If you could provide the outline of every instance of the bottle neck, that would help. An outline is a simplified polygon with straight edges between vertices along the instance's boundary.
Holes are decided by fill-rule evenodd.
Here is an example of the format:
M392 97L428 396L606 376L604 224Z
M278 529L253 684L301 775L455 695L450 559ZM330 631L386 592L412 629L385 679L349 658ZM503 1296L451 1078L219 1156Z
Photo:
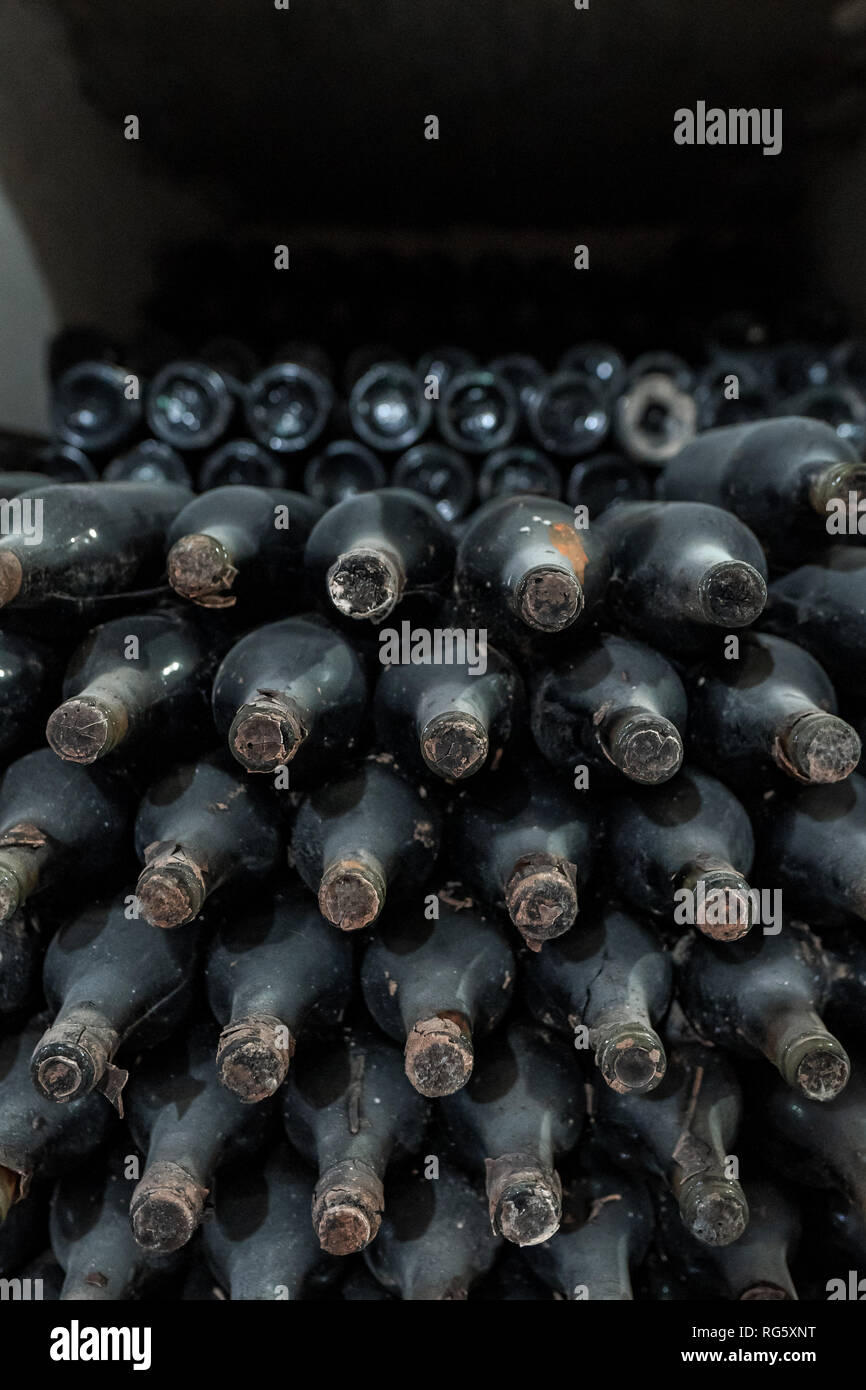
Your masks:
M31 1061L31 1075L36 1089L47 1099L63 1104L99 1088L117 1108L121 1109L120 1096L129 1073L112 1065L112 1058L120 1042L120 1034L98 1010L88 1007L77 1007L61 1013L38 1043Z
M47 724L46 735L48 743L62 759L83 764L90 764L112 752L127 736L130 730L130 712L119 695L106 689L98 682L94 682L78 695L67 700L52 712Z
M766 1057L775 1065L788 1085L798 1089L811 1101L830 1101L842 1092L850 1076L850 1061L839 1041L827 1030L817 1013L810 1007L801 1003L793 1003L773 1013L767 1018L759 1044Z

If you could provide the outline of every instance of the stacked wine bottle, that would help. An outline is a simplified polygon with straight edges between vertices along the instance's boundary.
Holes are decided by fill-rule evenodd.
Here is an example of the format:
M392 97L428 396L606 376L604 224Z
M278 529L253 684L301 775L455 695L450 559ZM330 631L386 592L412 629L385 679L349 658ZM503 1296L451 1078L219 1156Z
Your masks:
M866 1264L866 787L858 770L866 708L866 498L855 346L715 355L698 369L662 352L629 364L602 343L575 346L553 373L515 353L481 367L469 352L438 348L416 363L358 353L338 380L321 351L295 343L265 368L231 339L144 371L82 334L66 334L55 351L53 440L0 440L0 1135L0 1274L59 1299L827 1299Z

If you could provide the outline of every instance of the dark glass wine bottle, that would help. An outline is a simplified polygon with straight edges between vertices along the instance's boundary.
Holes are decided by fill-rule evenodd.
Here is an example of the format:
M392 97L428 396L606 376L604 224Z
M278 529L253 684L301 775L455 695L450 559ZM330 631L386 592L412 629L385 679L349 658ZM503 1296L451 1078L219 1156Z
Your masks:
M543 943L570 930L578 911L579 897L593 870L600 827L599 818L585 802L553 777L539 760L483 780L477 790L463 793L452 809L449 830L450 855L481 900L492 905L504 905L512 921L532 949L539 951Z
M204 493L183 508L175 518L167 536L169 582L177 593L207 608L232 607L239 597L247 602L284 601L300 587L304 549L310 530L323 514L321 506L298 493L272 488L223 486Z
M130 912L127 898L121 897L92 905L60 929L47 948L43 972L44 992L54 1018L34 1049L30 1071L37 1090L49 1100L66 1103L98 1089L123 1113L121 1094L129 1073L113 1061L121 1048L128 1057L163 1041L184 1024L191 1004L198 954L198 933L158 933Z
M444 440L454 449L474 454L488 453L510 444L516 433L520 419L519 397L506 379L487 369L476 369L455 374L440 393L437 414L438 426Z
M131 823L133 793L121 776L103 768L81 769L61 761L46 747L19 759L7 768L0 789L0 921L7 921L21 904L38 894L62 892L66 900L86 886L93 892L108 888L121 867Z
M216 635L177 613L166 611L124 617L110 621L92 630L71 657L63 685L63 700L47 721L46 738L56 754L66 760L87 765L119 749L123 754L146 741L153 752L169 753L181 742L189 725L198 726L207 717L209 687L220 648Z
M762 627L803 647L826 669L838 690L848 692L862 699L866 692L866 546L837 544L829 547L814 558L774 580L770 587L767 610L762 621Z
M166 363L154 376L147 390L145 409L148 427L155 436L175 449L200 451L212 448L228 431L235 413L237 398L229 378L205 362L184 360Z
M389 1191L388 1206L378 1240L365 1252L365 1261L383 1286L397 1294L403 1301L465 1301L473 1285L492 1267L499 1243L491 1232L482 1195L460 1170L449 1167L429 1181L421 1172L406 1173Z
M642 640L679 656L705 648L719 629L740 629L755 621L763 610L767 595L767 567L763 551L756 537L732 514L702 503L616 502L594 525L610 552L613 571L608 591L609 605L618 622Z
M299 1053L285 1089L284 1117L288 1137L301 1154L318 1168L318 1179L313 1196L312 1221L322 1249L336 1255L347 1255L364 1247L377 1236L384 1208L384 1177L391 1161L417 1152L423 1140L427 1117L427 1105L406 1079L400 1050L369 1033L358 1030L332 1046Z
M351 496L385 487L387 480L386 472L381 462L369 448L352 438L332 441L308 463L304 475L304 489L309 496L324 507L329 508Z
M212 1218L203 1224L203 1245L207 1260L225 1295L232 1301L296 1301L332 1283L340 1269L340 1262L322 1252L308 1217L313 1197L313 1178L283 1141L271 1147L261 1165L236 1164L219 1175Z
M751 890L745 876L751 872L754 855L754 838L750 821L742 805L722 783L700 771L688 767L662 786L620 790L610 800L605 815L607 864L620 893L639 911L672 918L679 924L697 925L703 933L728 942L746 934L754 917Z
M47 1100L34 1089L30 1077L30 1058L47 1021L46 1015L33 1017L20 1033L0 1037L0 1226L14 1202L27 1197L31 1183L55 1178L78 1167L99 1148L113 1128L115 1115L98 1095L84 1096L66 1106L58 1106Z
M827 422L791 415L708 430L684 447L667 465L660 481L659 497L707 503L731 510L775 552L783 542L798 552L811 534L818 542L825 531L829 504L841 501L847 505L850 493L859 501L866 498L866 465L860 462L855 448Z
M257 1102L274 1093L285 1080L299 1037L339 1024L352 996L354 973L350 941L325 923L305 892L295 887L268 892L265 898L247 905L241 919L233 911L225 916L207 951L206 980L210 1006L222 1029L216 1056L217 1067L222 1084L245 1102Z
M698 761L734 785L750 786L756 775L777 769L800 782L819 783L840 781L852 772L860 759L861 745L855 729L838 717L835 693L828 676L808 652L785 639L756 631L741 635L737 660L718 659L692 670L689 679L689 746Z
M595 1158L590 1173L573 1180L564 1193L562 1226L548 1242L527 1249L525 1257L533 1271L549 1286L568 1301L633 1301L632 1275L645 1258L651 1243L655 1222L652 1204L644 1184L630 1180Z
M308 449L322 434L328 423L334 403L333 388L328 380L313 368L298 362L283 362L270 365L254 377L245 391L245 413L250 432L258 443L279 454L289 454Z
M230 753L250 772L268 772L290 763L292 785L320 778L340 762L350 761L362 736L367 712L367 684L363 666L350 642L313 613L263 625L246 634L225 656L215 676L212 699L214 721L220 734L227 739Z
M523 685L512 661L486 644L477 643L474 655L464 633L457 627L445 631L455 640L444 648L445 664L387 663L378 681L372 706L379 744L393 752L403 764L448 780L458 781L477 774L486 765L496 765L517 727L523 706Z
M827 1030L820 1016L829 992L828 963L817 940L804 924L787 920L776 935L753 932L743 941L723 946L700 937L685 938L678 948L678 998L691 1024L703 1039L730 1052L747 1058L762 1054L776 1067L786 1082L813 1101L830 1101L843 1090L850 1075L850 1061L840 1042Z
M142 417L140 393L126 369L107 361L82 360L66 368L53 383L51 405L52 428L56 437L65 443L90 453L100 454L113 452L138 430Z
M727 1245L739 1239L748 1224L748 1205L739 1180L727 1174L736 1170L732 1152L741 1120L742 1098L735 1075L718 1050L695 1043L679 1043L669 1051L667 1072L661 1084L649 1093L618 1092L607 1086L596 1088L597 1134L613 1159L630 1174L644 1172L663 1181L676 1197L682 1221L695 1237L709 1245Z
M749 1222L745 1231L733 1244L710 1246L696 1239L683 1225L670 1198L659 1203L658 1239L677 1276L683 1280L692 1297L703 1297L736 1301L792 1301L798 1298L790 1267L797 1252L801 1226L798 1208L788 1194L766 1177L760 1176L746 1182Z
M555 464L537 449L521 445L513 445L495 451L487 456L478 475L478 493L481 503L498 497L527 494L559 500L562 495L562 482L559 471Z
M428 442L415 445L404 453L395 463L392 478L393 486L415 491L431 501L445 521L450 523L462 519L471 508L475 490L474 473L463 456L450 447Z
M348 409L352 427L363 442L373 449L386 452L403 451L419 441L428 429L432 419L432 404L416 372L406 364L395 361L379 361L372 364L358 376L351 388L348 401Z
M664 1045L657 1030L667 1012L673 988L673 973L670 958L654 934L620 911L608 910L581 920L579 931L570 932L527 961L523 972L527 1004L538 1021L567 1034L582 1031L607 1084L618 1091L645 1091L656 1087L664 1075L667 1060Z
M163 571L164 539L171 522L192 497L188 489L171 484L121 483L50 484L19 495L25 529L21 534L8 533L0 537L0 606L31 608L126 591L157 583ZM27 538L37 532L29 529L27 508L32 510L31 520L41 535L38 544Z
M840 783L799 788L791 794L774 793L762 802L756 825L761 863L785 894L788 905L821 926L850 924L852 917L866 918L866 778L856 772Z
M561 633L580 617L589 618L604 596L610 571L606 550L595 529L576 530L574 512L564 504L550 499L523 495L497 498L477 510L461 538L457 553L455 576L459 600L474 622L490 628L494 642L499 634Z
M650 500L654 494L653 471L647 466L616 454L605 453L576 462L568 477L565 490L565 501L572 507L585 507L590 519L595 520L609 506L618 501L637 501Z
M347 618L382 622L409 594L433 596L444 591L451 579L454 549L448 526L430 501L404 488L385 488L347 498L329 510L314 527L307 542L305 563L316 591L324 593L336 610Z
M213 1062L219 1030L210 1018L201 1019L162 1047L154 1050L135 1072L127 1092L130 1134L145 1158L141 1177L131 1195L129 1210L135 1239L142 1248L154 1254L175 1251L190 1240L203 1218L205 1200L223 1161L249 1162L263 1146L269 1134L272 1111L267 1101L251 1109L220 1084Z
M799 1184L842 1193L854 1205L861 1217L866 1218L866 1167L862 1160L866 1147L866 1083L860 1058L855 1056L851 1080L840 1096L819 1108L783 1082L778 1083L764 1096L757 1113L761 1125L764 1151L772 1167Z
M135 826L135 849L144 866L135 890L142 915L153 925L166 928L179 926L196 918L210 894L225 885L246 886L255 878L274 872L281 858L282 843L275 798L262 786L252 782L216 753L194 763L180 765L149 788L140 805Z
M0 760L5 767L17 756L42 743L44 724L59 690L63 654L58 651L54 642L6 630L0 633Z
M586 455L601 447L610 430L611 422L608 406L608 392L595 378L572 371L558 371L533 393L527 414L530 429L536 441L545 451L558 457L573 458Z
M601 773L617 770L635 782L656 784L667 780L677 772L683 759L683 736L688 711L684 686L673 666L657 652L639 642L609 634L602 634L575 655L536 675L531 706L531 728L538 748L553 766L564 772L579 764Z
M495 1233L518 1245L533 1245L549 1239L560 1225L562 1187L554 1162L571 1149L579 1138L584 1116L584 1094L573 1048L537 1026L518 1020L495 1032L479 1051L473 1073L466 1086L441 1100L439 1113L461 1156L478 1174L485 1173L490 1220Z
M158 1297L160 1284L176 1270L178 1262L176 1255L148 1254L135 1240L129 1222L130 1181L124 1174L125 1157L122 1148L116 1148L105 1162L91 1166L87 1170L62 1177L52 1194L50 1223L52 1248L63 1269L64 1277L60 1295L61 1301L126 1301L143 1297Z
M6 1031L13 1031L16 1020L30 1014L38 1007L43 953L45 948L45 941L38 915L28 909L17 911L0 925L0 962L2 966L0 973L0 1025Z
M343 930L357 930L378 918L386 900L403 901L412 890L420 893L435 863L440 844L440 816L424 788L400 774L390 763L372 757L353 772L308 792L298 811L292 834L292 856L303 882L317 894L321 914Z
M362 963L361 982L366 1006L381 1029L404 1046L405 1071L412 1084L422 1095L433 1097L449 1094L465 1084L472 1072L475 1041L493 1029L502 1018L511 999L516 969L513 955L501 927L475 910L456 910L438 900L432 905L437 915L428 918L428 908L405 909L387 916L372 934Z

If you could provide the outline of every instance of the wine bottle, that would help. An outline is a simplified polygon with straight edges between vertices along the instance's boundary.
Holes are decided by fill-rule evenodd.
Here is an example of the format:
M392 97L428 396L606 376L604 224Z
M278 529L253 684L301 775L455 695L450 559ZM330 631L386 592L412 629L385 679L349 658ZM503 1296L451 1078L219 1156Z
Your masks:
M577 530L573 511L561 502L530 496L510 496L492 500L475 512L458 546L455 574L458 596L473 621L490 628L495 641L499 633L561 633L581 616L590 617L604 595L610 571L606 550L595 530Z
M499 497L526 494L559 500L562 495L562 481L556 465L537 449L520 445L511 445L493 452L485 459L478 477L478 493L481 503Z
M630 1180L596 1160L590 1173L574 1180L565 1193L563 1222L556 1234L546 1243L526 1249L525 1258L538 1277L568 1301L633 1301L632 1274L643 1262L649 1249L655 1224L652 1205L644 1184Z
M761 1123L764 1151L772 1167L799 1184L820 1189L830 1189L847 1197L862 1217L866 1219L866 1170L863 1163L863 1154L866 1143L866 1086L863 1067L855 1057L850 1081L841 1094L818 1110L814 1104L783 1083L778 1083L764 1096L757 1112Z
M807 652L786 639L756 632L742 634L737 660L716 659L692 671L689 681L689 750L701 763L733 784L749 786L757 774L777 769L800 782L819 783L840 781L852 772L860 759L861 745L855 729L838 717L835 693L827 674Z
M797 1206L779 1185L760 1175L747 1183L749 1221L746 1230L732 1245L709 1246L696 1239L686 1230L668 1199L660 1202L658 1229L661 1245L679 1277L685 1281L692 1296L739 1301L795 1301L798 1297L790 1266L797 1252L801 1223Z
M367 706L367 684L363 666L351 644L316 615L308 614L266 624L246 634L225 656L213 682L213 716L218 732L227 739L230 753L250 772L267 772L290 763L293 786L323 776L339 762L350 759L362 737Z
M565 490L565 501L572 507L583 506L593 521L608 507L617 501L642 501L652 499L654 494L653 469L616 454L604 453L578 462L573 467L568 477Z
M690 371L679 377L668 370L636 370L637 360L629 369L626 380L613 408L613 426L615 439L620 448L633 459L657 466L674 457L695 436L698 416L697 403L691 390Z
M234 417L237 398L229 378L205 362L178 360L163 365L151 381L146 395L145 410L148 427L155 436L175 449L202 451L210 448L226 434Z
M613 570L607 594L611 610L622 627L661 650L680 654L695 652L708 645L715 630L747 627L761 615L767 596L767 570L764 553L756 537L733 514L705 504L686 502L618 502L604 512L594 526L610 551Z
M274 1093L285 1080L299 1037L311 1030L337 1026L352 997L354 971L350 942L325 923L306 894L294 887L269 892L264 899L247 906L241 919L233 912L226 915L207 949L206 980L211 1009L222 1028L215 1060L222 1083L242 1101L257 1102Z
M589 341L575 344L562 354L557 364L557 371L572 373L590 377L599 383L611 398L615 398L621 391L627 379L626 361L620 352L608 343Z
M679 923L696 924L703 933L730 942L747 933L753 921L753 895L745 876L751 872L754 855L754 838L749 817L740 802L720 781L692 768L685 768L663 786L624 790L610 800L605 817L607 862L621 893L639 911L670 917Z
M432 406L417 375L408 365L395 361L380 361L374 363L358 375L350 390L348 408L352 428L362 441L372 449L386 452L403 451L420 440L432 421Z
M410 594L432 595L443 592L450 581L453 562L453 545L447 525L430 501L404 488L385 488L347 498L329 510L311 530L304 560L316 590L325 592L330 603L346 618L381 622Z
M136 894L141 912L153 926L178 927L196 917L213 891L226 885L247 885L252 878L272 873L279 863L282 847L275 800L266 789L241 776L221 755L209 755L195 763L180 765L149 788L140 805L135 826L136 853L145 866L137 881Z
M213 1217L203 1226L203 1246L213 1274L230 1301L298 1300L333 1281L340 1268L339 1262L322 1252L310 1223L309 1214L313 1196L313 1179L284 1142L271 1146L261 1165L235 1164L220 1175L215 1194Z
M303 551L310 531L322 514L321 506L300 494L275 488L224 486L202 494L177 514L167 536L169 583L178 594L206 608L232 607L239 597L250 604L262 600L281 601L298 588L302 575Z
M420 891L433 867L438 853L441 830L439 814L423 787L410 781L387 762L371 758L350 774L310 791L300 805L293 829L291 851L299 873L307 887L317 894L321 914L343 930L357 930L377 919L386 900L404 901L411 890Z
M618 1092L611 1087L599 1087L596 1094L597 1133L616 1164L630 1171L644 1172L663 1181L675 1195L682 1221L695 1237L709 1245L727 1245L739 1239L748 1224L748 1204L738 1179L727 1176L742 1112L742 1097L734 1073L718 1051L696 1043L679 1043L669 1051L667 1073L659 1086L649 1093Z
M0 760L4 766L16 757L41 743L43 724L51 709L59 684L61 660L55 644L38 637L0 630Z
M316 370L298 362L273 363L256 375L248 385L245 395L245 413L250 432L258 443L278 454L296 453L310 447L320 436L326 427L332 410L334 397L331 383Z
M507 380L488 369L474 369L456 374L440 392L437 416L439 430L446 443L455 449L474 454L488 453L512 443L521 418L519 398Z
M600 773L617 770L635 782L655 784L669 780L681 767L687 711L686 693L677 672L663 656L638 642L610 634L600 634L593 642L536 677L531 702L531 728L538 748L553 766L565 772L580 763Z
M387 664L379 678L372 707L380 746L390 749L401 762L447 780L459 781L478 773L484 766L497 763L519 723L524 698L522 682L510 660L485 643L477 642L474 661L464 636L458 628L446 630L455 641L445 649L446 664ZM462 636L464 651L459 650Z
M477 792L462 794L452 808L449 832L450 855L483 902L506 908L511 920L532 950L539 951L543 943L568 931L576 918L580 895L593 870L600 825L598 818L580 798L555 781L540 760L485 779Z
M866 466L858 460L856 449L830 425L820 420L791 415L708 430L692 441L667 463L659 485L659 496L668 500L683 500L706 503L731 510L774 551L784 542L798 549L811 532L818 541L825 530L829 507L841 501L847 505L851 493L859 500L866 498Z
M164 539L167 529L191 496L187 488L163 484L122 483L49 484L19 495L24 523L30 510L41 541L34 545L29 529L0 536L0 606L29 608L117 593L157 582L163 567Z
M667 1012L674 982L670 958L653 934L624 913L610 909L581 921L580 929L549 944L548 948L527 961L524 972L527 1005L538 1021L565 1033L582 1032L606 1083L619 1092L652 1090L664 1076L666 1061L665 1047L656 1029Z
M219 1032L211 1019L201 1019L167 1044L151 1052L132 1078L128 1091L130 1134L145 1158L143 1174L132 1192L129 1209L135 1241L150 1253L169 1253L188 1243L202 1219L205 1201L222 1161L249 1162L262 1147L268 1136L272 1111L267 1101L251 1110L221 1085L212 1062Z
M776 935L753 932L743 941L721 946L704 938L685 937L678 946L678 998L694 1030L709 1043L746 1058L762 1055L776 1067L786 1082L812 1101L830 1101L844 1089L850 1074L850 1061L840 1042L828 1031L819 1015L829 994L828 965L818 941L804 924L789 920Z
M142 408L139 391L131 389L134 380L122 367L106 361L82 360L66 368L52 384L51 405L52 430L55 436L65 443L90 453L102 454L115 451L140 427Z
M364 957L360 980L368 1010L380 1028L404 1047L405 1069L410 1082L422 1095L433 1097L449 1094L466 1084L472 1072L475 1040L492 1030L502 1018L510 1002L516 970L514 958L501 927L475 910L456 910L439 901L432 919L420 907L387 916L372 933Z
M420 1172L407 1174L389 1190L388 1206L378 1240L365 1251L365 1262L385 1288L397 1293L403 1301L465 1301L473 1285L492 1267L499 1243L490 1230L482 1195L459 1169L449 1167L429 1182Z
M611 420L608 408L608 392L595 378L570 371L558 371L533 393L527 413L529 427L535 439L544 450L558 457L573 458L593 452L602 445L610 430Z
M32 1085L29 1069L32 1052L42 1033L47 1018L35 1016L18 1034L0 1037L0 1227L13 1203L27 1197L31 1183L52 1179L81 1165L106 1139L114 1122L113 1112L98 1095L84 1096L66 1106L57 1106L37 1093Z
M132 449L113 458L102 474L104 481L117 482L129 481L147 484L164 483L178 484L192 489L192 478L187 465L182 458L171 446L160 440L146 439L135 445Z
M118 1147L106 1162L61 1178L52 1194L50 1222L52 1248L65 1273L60 1294L61 1301L119 1301L158 1295L159 1286L177 1267L177 1256L149 1254L138 1245L130 1228L129 1213L130 1183L124 1174L124 1155Z
M304 475L304 491L323 507L329 508L351 496L385 487L387 479L384 467L372 451L356 440L345 439L332 441L308 463Z
M440 1114L463 1159L477 1172L485 1171L491 1225L495 1233L518 1245L535 1245L552 1237L560 1223L562 1186L554 1161L569 1151L579 1138L584 1115L583 1089L573 1049L537 1026L518 1020L494 1033L480 1050L469 1083L441 1101Z
M125 849L132 816L132 791L120 776L103 768L78 769L57 759L47 747L18 759L7 768L0 789L0 921L7 921L25 901L37 894L56 893L61 887L66 898L86 886L104 888L122 865L121 856Z
M394 466L392 480L393 486L414 491L431 501L442 518L449 523L462 519L471 507L475 489L474 473L463 456L450 447L428 442L415 445L399 457Z
M823 926L850 924L852 915L866 920L866 873L863 866L866 853L866 778L854 772L846 780L832 784L799 788L790 795L773 794L761 804L759 831L760 860L787 896L792 907Z
M270 489L284 489L287 485L287 470L277 457L251 439L233 438L227 440L205 457L198 474L198 492L205 493L227 486L240 486Z
M829 547L811 560L775 580L770 586L768 606L761 626L804 647L825 668L839 690L848 692L860 698L866 697L866 624L862 615L866 609L866 547L838 544Z
M182 736L188 747L188 726L196 726L207 717L207 695L219 649L216 635L177 613L166 611L117 618L93 629L72 655L63 684L63 701L48 718L45 734L52 749L63 759L87 765L119 749L124 753L146 741L154 751L169 752Z
M122 1115L122 1092L129 1073L113 1061L119 1049L140 1051L163 1041L184 1024L190 1007L198 952L198 934L194 931L180 934L154 933L149 925L129 915L125 896L93 904L62 927L49 944L43 970L43 986L53 1019L35 1047L30 1067L35 1088L49 1100L67 1103L96 1089L102 1091Z
M299 1053L285 1089L284 1115L287 1134L294 1147L319 1170L312 1205L313 1225L322 1249L336 1255L347 1255L368 1245L378 1234L384 1208L384 1177L391 1161L416 1152L422 1142L427 1118L426 1104L406 1079L399 1050L369 1033L357 1031L335 1045Z

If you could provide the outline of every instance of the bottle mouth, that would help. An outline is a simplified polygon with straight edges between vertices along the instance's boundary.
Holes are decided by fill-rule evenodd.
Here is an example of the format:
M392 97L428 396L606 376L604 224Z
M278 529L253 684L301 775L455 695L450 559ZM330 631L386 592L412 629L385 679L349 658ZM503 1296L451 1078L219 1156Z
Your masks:
M96 1070L92 1059L84 1048L67 1043L52 1043L35 1051L31 1063L31 1076L37 1089L44 1098L57 1103L65 1103L91 1092L96 1084Z
M753 915L751 891L747 882L733 870L715 870L703 873L697 878L693 890L695 897L695 923L701 932L715 940L726 941L736 940L747 934L752 925Z
M609 1035L596 1054L596 1061L608 1086L618 1093L645 1092L654 1089L664 1077L666 1066L666 1055L662 1042L653 1031L640 1024L631 1025L625 1024Z
M238 573L221 542L211 535L201 533L184 536L173 545L167 557L168 584L181 596L206 607L231 607L236 601L236 596L230 593Z
M430 1099L451 1094L464 1087L471 1075L474 1061L472 1040L468 1028L451 1018L436 1017L416 1022L408 1035L405 1047L405 1071L410 1082L419 1093Z
M675 775L682 763L684 750L681 736L674 724L663 716L647 712L631 715L625 715L616 721L604 740L603 746L616 767L628 778L641 784L656 785L665 782Z
M244 705L237 711L229 730L229 747L236 760L250 772L268 772L288 763L295 757L305 735L298 718L286 704L270 698L262 697Z
M684 1183L679 1195L679 1206L683 1221L695 1237L707 1245L724 1246L733 1243L744 1233L748 1222L749 1211L744 1192L737 1181L695 1175Z
M856 507L866 498L866 465L862 462L849 462L845 463L831 463L822 469L810 487L809 500L813 510L826 519L828 505L834 501L841 501L847 504L852 496Z
M739 628L753 623L763 611L767 598L767 584L759 571L745 561L731 560L717 563L705 572L700 581L699 594L701 608L708 623L717 626Z
M516 595L517 611L522 621L535 630L546 633L560 632L566 629L579 617L584 605L583 591L577 576L571 571L551 565L534 567L524 574L519 583Z
M386 552L369 548L358 548L340 556L329 569L326 580L327 591L331 602L340 613L352 619L380 622L392 612L402 596L403 580L397 561Z
M319 908L324 917L344 931L359 930L377 919L384 907L386 892L384 876L376 869L358 860L345 859L329 867L322 879L318 895Z
M321 1248L332 1255L344 1256L363 1250L378 1234L384 1209L384 1192L381 1180L366 1164L355 1160L347 1160L337 1164L321 1176L313 1193L312 1220Z
M512 921L532 949L539 950L543 942L564 934L573 925L578 909L576 881L576 867L568 861L547 853L526 856L517 863L505 887L505 902Z
M156 1164L146 1172L133 1193L130 1206L130 1213L134 1238L140 1247L152 1253L171 1253L188 1243L201 1221L204 1208L205 1190L178 1164L165 1162Z
M491 1223L495 1233L520 1246L537 1245L551 1238L559 1228L561 1217L561 1185L557 1174L536 1163L515 1162L507 1157L488 1162L488 1194Z
M489 753L489 743L486 731L480 720L469 714L459 711L447 711L433 718L425 727L420 738L420 750L426 766L438 776L453 780L461 780L473 775L483 767Z
M91 764L111 752L122 737L112 710L106 702L92 696L78 696L64 702L50 715L46 728L46 738L53 751L62 759L82 764Z
M217 1069L221 1084L245 1103L257 1103L267 1099L276 1092L286 1079L295 1046L294 1039L278 1018L265 1015L254 1015L224 1027L220 1037L216 1057Z
M851 1065L849 1057L837 1039L828 1033L798 1038L788 1046L782 1059L780 1069L786 1082L799 1090L810 1100L820 1102L833 1100L843 1091L850 1077Z
M194 919L200 912L206 896L203 884L191 867L182 861L176 861L146 867L138 879L136 894L142 913L151 925L167 929L181 926Z
M774 748L774 759L783 770L799 780L812 784L834 783L846 779L857 767L862 751L860 739L853 727L837 716L821 711L809 711L795 720Z

